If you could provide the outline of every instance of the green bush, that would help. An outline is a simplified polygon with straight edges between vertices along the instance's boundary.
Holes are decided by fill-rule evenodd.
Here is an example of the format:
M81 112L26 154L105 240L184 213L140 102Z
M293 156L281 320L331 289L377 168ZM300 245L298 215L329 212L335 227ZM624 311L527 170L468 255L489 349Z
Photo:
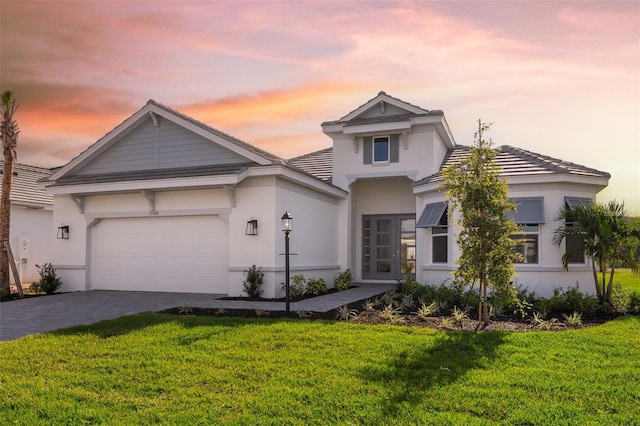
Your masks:
M327 286L325 278L311 278L307 280L307 283L305 291L305 295L316 296L327 293Z
M399 294L403 295L407 295L418 296L423 290L421 289L422 285L414 278L408 275L405 275L402 280L398 280L396 286L396 290Z
M342 291L348 289L352 286L353 279L353 275L350 269L346 269L345 271L338 273L337 277L334 282L334 286L338 291Z
M261 269L256 267L256 265L252 265L250 269L244 271L245 279L243 283L243 288L245 293L251 298L259 298L262 294L263 291L262 288L264 273L261 272Z
M61 279L57 276L55 268L53 267L51 263L44 263L42 266L36 265L38 272L40 276L40 280L36 283L32 283L31 287L36 293L43 292L48 295L52 294L61 287L63 283L62 283Z
M289 290L291 299L301 299L305 292L305 279L303 275L298 274L291 277ZM286 290L285 283L282 283L282 288L283 294Z

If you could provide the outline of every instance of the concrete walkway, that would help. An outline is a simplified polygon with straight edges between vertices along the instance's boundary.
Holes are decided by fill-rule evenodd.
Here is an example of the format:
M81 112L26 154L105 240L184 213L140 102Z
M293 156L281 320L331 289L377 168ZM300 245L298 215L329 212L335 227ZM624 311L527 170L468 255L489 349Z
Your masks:
M271 311L285 311L285 302L220 300L223 295L180 293L133 292L119 291L87 291L24 299L0 303L0 341L14 340L30 334L40 333L73 326L90 324L100 321L148 311L158 311L188 305L192 307L238 309L257 309ZM394 284L362 284L357 287L344 291L291 303L290 311L326 312L352 302L376 296L393 288Z

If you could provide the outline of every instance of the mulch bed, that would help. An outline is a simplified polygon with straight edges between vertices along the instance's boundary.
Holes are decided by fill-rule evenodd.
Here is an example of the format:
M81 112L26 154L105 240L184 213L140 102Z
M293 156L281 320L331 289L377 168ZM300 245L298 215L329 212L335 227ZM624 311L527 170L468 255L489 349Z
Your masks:
M382 324L390 324L398 326L421 327L427 327L440 330L463 331L478 331L478 319L465 319L456 323L451 316L435 316L422 319L414 314L404 314L398 319L392 322L383 315L382 311L377 309L369 310L363 310L363 300L349 304L347 308L359 311L348 320L352 323L375 325ZM223 317L258 318L282 318L316 320L339 320L338 310L334 309L328 312L291 312L262 310L246 309L229 309L186 307L182 307L164 310L163 313L178 315L187 315ZM530 320L515 316L498 318L491 321L489 325L481 330L486 332L497 331L517 332L546 330L547 328L532 324ZM613 318L596 319L584 320L581 326L570 326L560 323L553 325L550 330L558 331L567 329L587 327L601 324Z

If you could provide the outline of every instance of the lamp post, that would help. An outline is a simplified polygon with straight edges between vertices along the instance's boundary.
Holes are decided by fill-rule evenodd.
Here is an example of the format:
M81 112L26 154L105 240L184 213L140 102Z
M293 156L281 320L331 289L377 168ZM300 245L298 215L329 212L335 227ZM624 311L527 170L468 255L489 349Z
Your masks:
M290 265L289 261L290 257L289 244L289 234L292 230L292 222L293 218L287 210L281 218L281 228L285 235L285 299L286 305L285 310L287 314L290 312Z

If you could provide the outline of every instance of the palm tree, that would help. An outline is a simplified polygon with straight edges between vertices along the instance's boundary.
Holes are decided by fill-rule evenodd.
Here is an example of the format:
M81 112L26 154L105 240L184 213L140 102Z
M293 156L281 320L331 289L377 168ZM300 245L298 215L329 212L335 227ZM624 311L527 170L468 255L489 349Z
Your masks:
M566 251L562 258L563 265L567 270L569 260L578 253L582 253L591 259L592 269L598 300L611 304L614 273L617 266L619 250L630 232L628 224L628 216L623 203L612 201L603 205L595 203L570 207L566 205L557 212L555 220L563 220L567 223L554 231L554 242L559 245L565 240L577 237L581 243ZM597 277L599 272L602 277ZM607 281L607 271L609 276Z
M4 157L2 185L2 190L0 202L0 297L10 295L9 272L9 259L5 244L9 242L10 230L11 193L13 177L13 173L17 155L16 153L17 141L19 130L17 123L13 118L14 114L18 107L15 102L13 91L5 91L1 96L0 113L1 117L0 130L2 141Z

